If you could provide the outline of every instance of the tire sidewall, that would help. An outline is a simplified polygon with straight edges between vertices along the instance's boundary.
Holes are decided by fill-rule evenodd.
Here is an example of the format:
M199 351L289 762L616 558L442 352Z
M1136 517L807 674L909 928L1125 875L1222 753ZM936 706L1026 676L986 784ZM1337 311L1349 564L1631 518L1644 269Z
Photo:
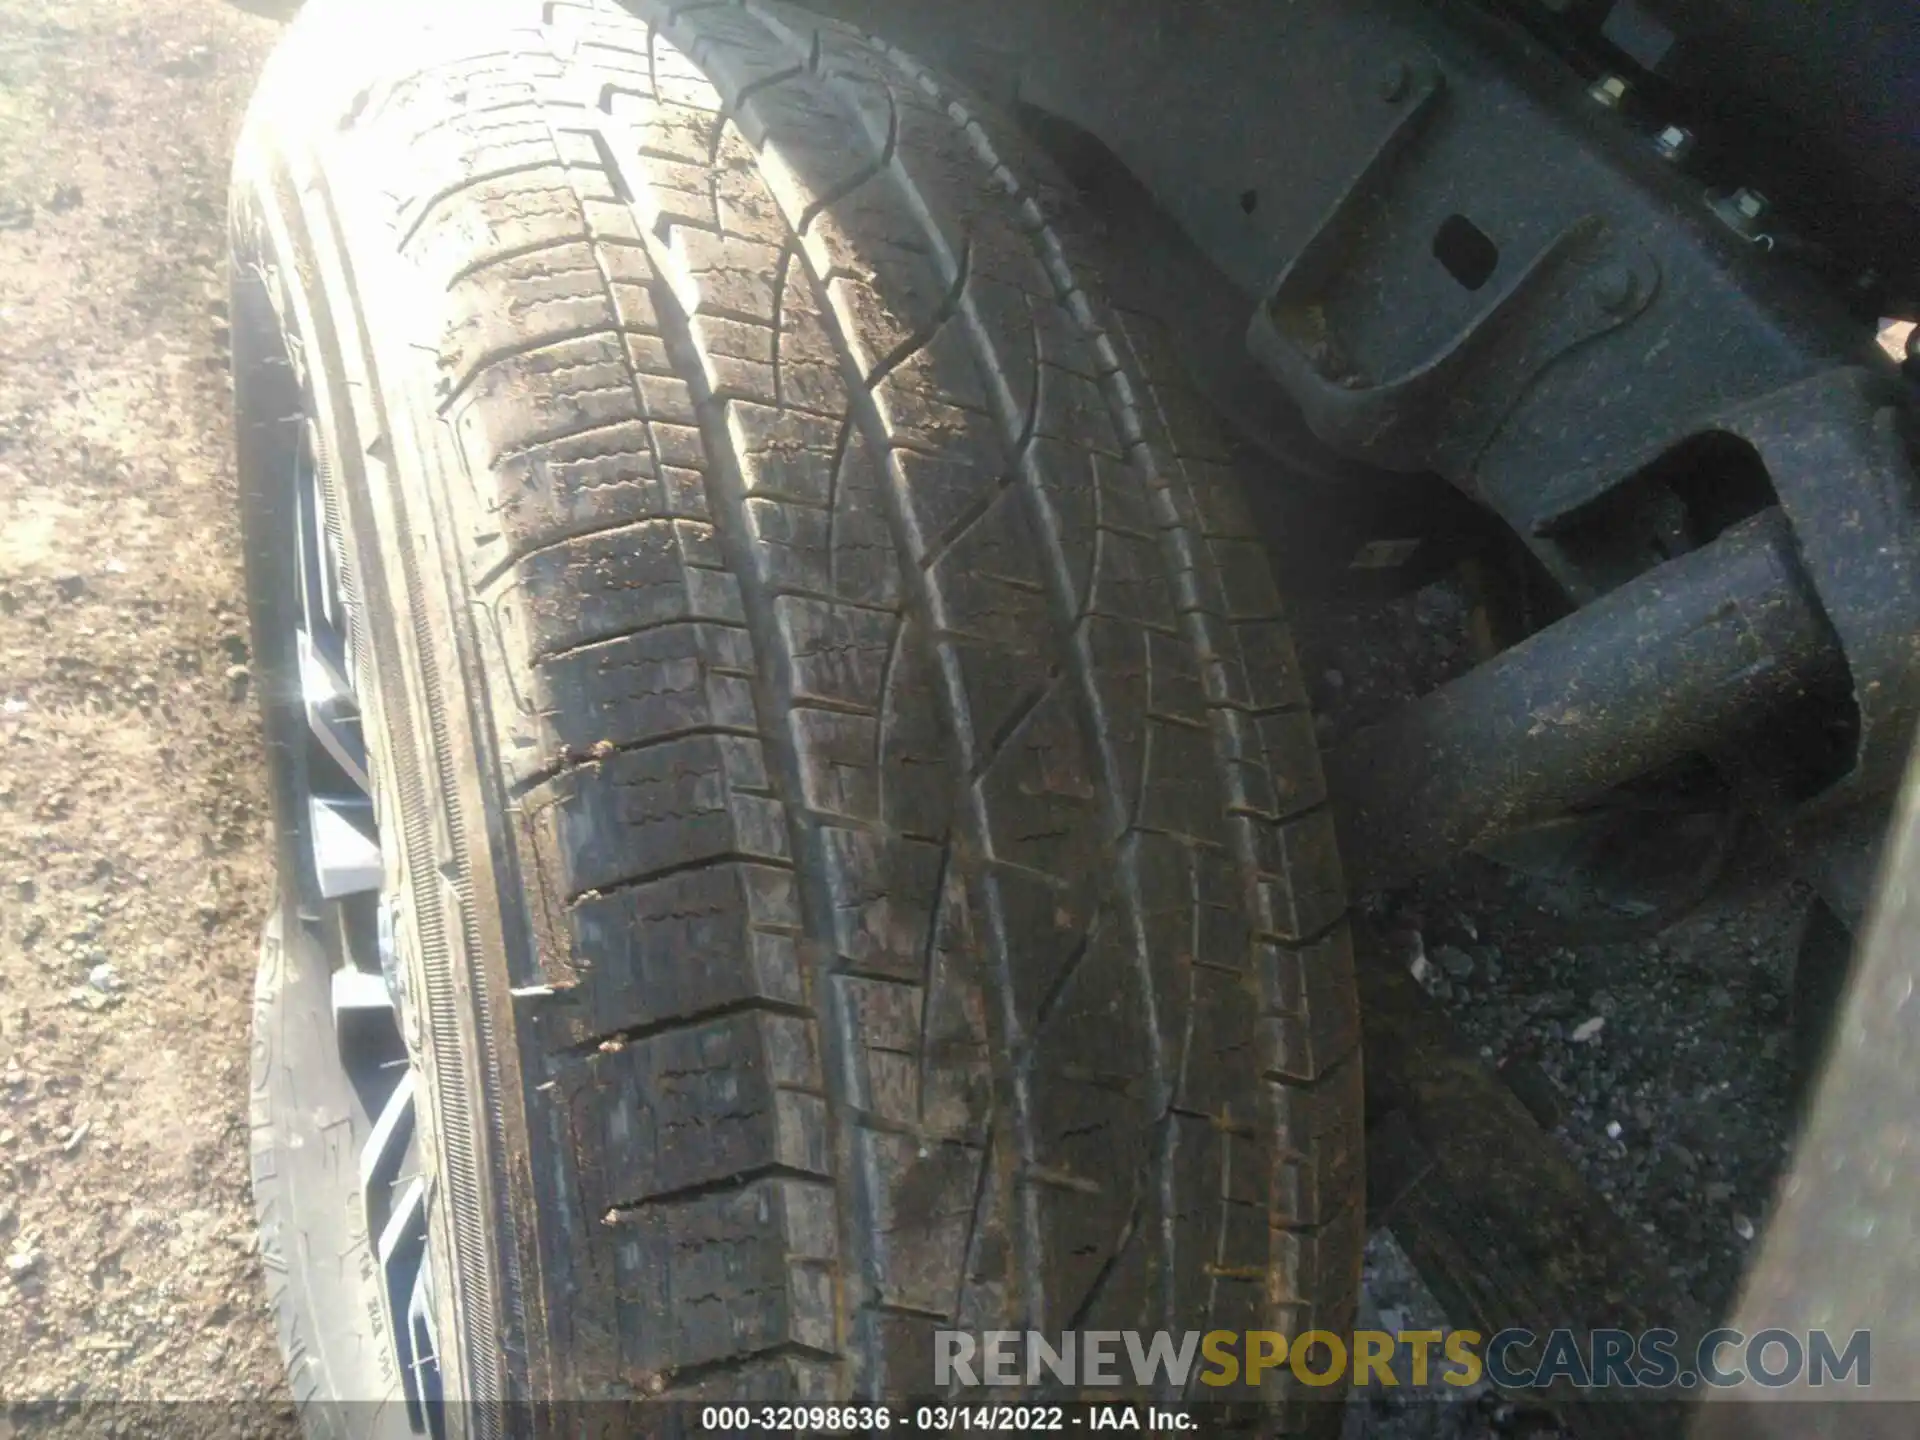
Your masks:
M291 1390L309 1435L411 1433L378 1260L367 1229L357 1170L372 1125L352 1094L335 1043L329 959L310 934L301 896L315 892L301 796L305 727L293 646L295 460L311 396L294 356L308 351L294 326L286 260L275 252L251 189L237 184L233 200L231 302L236 389L235 414L246 579L274 818L278 888L275 910L264 927L252 1017L250 1131L251 1168L261 1252Z

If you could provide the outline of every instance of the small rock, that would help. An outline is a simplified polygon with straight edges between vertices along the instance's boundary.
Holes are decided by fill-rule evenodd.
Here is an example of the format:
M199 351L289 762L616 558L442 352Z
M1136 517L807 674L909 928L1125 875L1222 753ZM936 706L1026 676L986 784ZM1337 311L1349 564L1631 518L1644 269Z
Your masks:
M1342 690L1346 683L1345 675L1337 669L1329 669L1324 674L1323 679L1328 689L1334 691Z
M8 1254L6 1265L9 1274L15 1278L27 1276L38 1267L41 1257L37 1250L30 1248L14 1249Z
M83 1122L75 1128L62 1143L63 1151L70 1154L77 1150L86 1138L90 1131L90 1122Z
M1605 1017L1595 1016L1582 1022L1573 1029L1570 1036L1571 1042L1583 1044L1591 1042L1599 1036L1605 1025Z
M1605 1133L1609 1139L1618 1140L1623 1132L1623 1128L1618 1120L1608 1122L1605 1128Z
M1722 1181L1714 1181L1708 1183L1703 1190L1703 1197L1710 1204L1724 1203L1732 1197L1732 1187L1729 1183Z
M1458 946L1442 945L1433 950L1433 958L1449 977L1457 981L1467 980L1474 974L1475 962L1472 956Z
M119 988L119 981L114 966L109 962L104 961L92 966L88 974L88 985L100 993L110 993Z
M80 186L70 183L62 183L55 186L47 202L47 208L54 213L63 213L80 205L83 199L83 193Z
M54 581L55 590L61 599L69 602L77 600L86 593L87 585L85 576L70 573L56 577Z
M25 699L17 697L9 697L4 702L0 702L0 710L7 714L17 714L24 713L30 706Z
M1444 983L1440 973L1424 953L1419 953L1414 955L1409 965L1409 972L1415 980L1430 992Z
M1736 1214L1733 1219L1733 1228L1741 1240L1750 1241L1755 1237L1755 1224L1746 1214Z

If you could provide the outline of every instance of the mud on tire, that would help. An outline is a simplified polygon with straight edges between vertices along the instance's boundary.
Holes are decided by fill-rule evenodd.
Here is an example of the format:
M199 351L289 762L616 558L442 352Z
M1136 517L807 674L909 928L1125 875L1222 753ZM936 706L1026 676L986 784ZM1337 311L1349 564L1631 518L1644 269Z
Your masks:
M405 837L388 882L405 899L408 1006L435 1166L434 1251L453 1390L556 1396L909 1396L930 1391L935 1328L1350 1329L1361 1236L1358 1037L1340 878L1311 727L1275 588L1224 449L1150 319L1101 296L1099 251L1047 163L995 116L886 45L780 5L507 1L457 6L313 0L264 78L241 145L235 211L237 263L271 275L323 405L343 542L370 628L370 721Z

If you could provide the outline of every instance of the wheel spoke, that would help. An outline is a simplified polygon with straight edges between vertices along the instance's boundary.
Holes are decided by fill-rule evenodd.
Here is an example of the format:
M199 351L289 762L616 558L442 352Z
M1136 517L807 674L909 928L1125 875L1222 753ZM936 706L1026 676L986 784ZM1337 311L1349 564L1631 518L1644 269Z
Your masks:
M433 1286L427 1256L429 1188L422 1172L416 1116L417 1084L400 1025L393 915L384 890L385 866L374 802L373 777L356 686L354 602L338 534L328 519L324 481L314 461L312 432L294 480L295 615L292 638L301 707L309 737L304 772L308 840L318 894L329 907L300 906L303 916L330 936L332 1015L338 1064L371 1121L358 1161L362 1215L380 1267L395 1354L413 1429L438 1439L443 1431Z
M430 1312L432 1303L426 1252L426 1185L418 1176L407 1184L378 1238L377 1255L386 1284L409 1413L416 1430L427 1430L427 1412L423 1403L422 1371L432 1366L435 1392L438 1388L437 1348L422 1352L416 1338L428 1327L418 1323L416 1309Z
M414 1071L408 1069L384 1107L361 1154L360 1178L362 1190L371 1198L377 1195L382 1199L381 1210L387 1211L386 1195L398 1179L413 1136L415 1091ZM381 1227L370 1224L370 1232Z
M307 629L301 629L296 637L303 704L309 731L361 794L370 794L359 711L353 693L328 651Z
M370 800L309 797L310 830L318 885L321 895L329 900L379 889L383 879L384 865L378 840L370 834L372 809Z
M418 1396L421 1413L416 1423L424 1422L423 1428L436 1440L444 1433L436 1325L433 1301L430 1258L423 1256L411 1291L406 1314L406 1327L411 1358L411 1391Z

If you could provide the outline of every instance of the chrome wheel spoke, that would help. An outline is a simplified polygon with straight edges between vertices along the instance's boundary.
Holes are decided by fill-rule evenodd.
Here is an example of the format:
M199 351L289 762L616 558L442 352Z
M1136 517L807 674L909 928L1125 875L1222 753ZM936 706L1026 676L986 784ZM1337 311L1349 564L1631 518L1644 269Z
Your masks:
M424 1349L418 1343L421 1333L431 1334L431 1325L421 1321L432 1312L430 1269L427 1259L427 1201L425 1180L417 1176L407 1182L379 1236L377 1254L386 1285L409 1414L417 1430L428 1431L427 1385L422 1382L430 1380L434 1400L438 1398L437 1348L430 1341Z
M309 801L309 820L314 863L320 895L328 900L378 890L382 883L384 871L381 849L373 825L372 803L365 798L326 798L314 795Z
M336 666L336 658L326 654L327 647L304 628L296 634L302 699L308 727L314 738L339 767L352 786L363 794L371 794L359 713L351 687ZM337 663L345 664L344 650Z
M401 984L392 904L384 891L386 869L356 680L353 596L313 455L311 434L295 480L296 614L292 637L301 711L305 721L305 838L318 905L306 894L298 910L332 957L331 1006L337 1062L370 1122L357 1164L364 1232L373 1242L387 1306L390 1335L412 1425L421 1434L441 1435L441 1386L431 1270L427 1261L430 1188L423 1174L416 1113L418 1087L400 1023Z
M430 1259L423 1258L415 1278L406 1313L406 1326L411 1359L412 1392L417 1394L424 1429L437 1440L444 1434L436 1320L433 1302Z

